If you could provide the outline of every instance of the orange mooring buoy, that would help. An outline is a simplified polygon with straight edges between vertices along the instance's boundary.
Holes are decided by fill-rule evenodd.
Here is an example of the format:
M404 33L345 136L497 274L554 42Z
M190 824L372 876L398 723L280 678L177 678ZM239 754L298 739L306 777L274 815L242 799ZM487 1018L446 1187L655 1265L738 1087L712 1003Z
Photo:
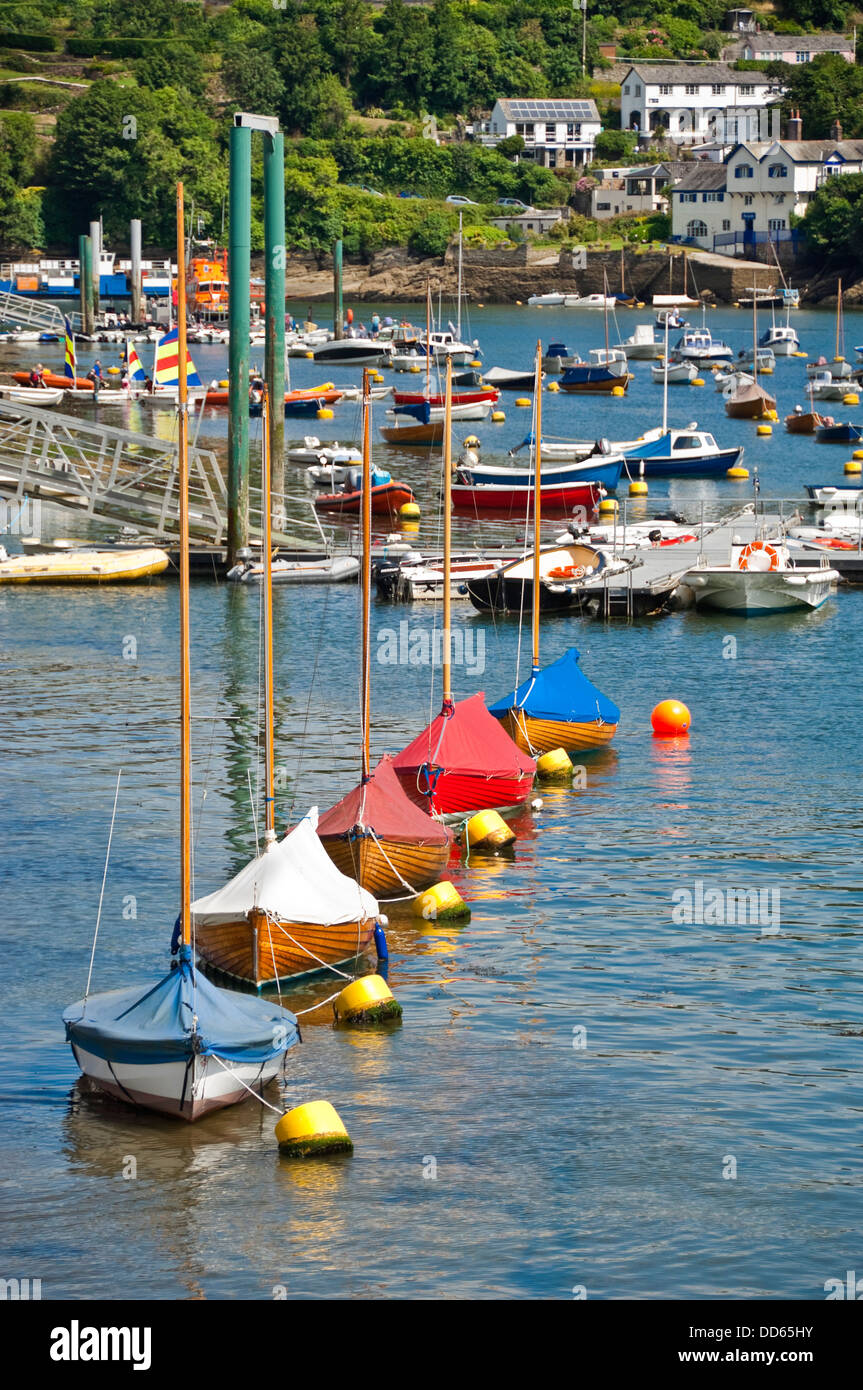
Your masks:
M660 737L673 737L687 735L691 724L691 715L687 706L678 700L672 699L666 699L655 706L651 715L651 721L654 735Z

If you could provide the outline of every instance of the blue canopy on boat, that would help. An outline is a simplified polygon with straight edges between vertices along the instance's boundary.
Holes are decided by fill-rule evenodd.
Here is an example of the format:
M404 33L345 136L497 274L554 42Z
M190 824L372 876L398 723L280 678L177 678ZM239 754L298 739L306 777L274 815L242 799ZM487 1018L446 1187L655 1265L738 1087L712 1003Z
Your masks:
M662 435L658 439L648 441L638 444L632 448L625 451L626 458L648 459L659 456L664 457L670 454L672 445L672 435L670 431Z
M421 423L428 424L431 418L431 408L428 402L424 402L414 405L406 405L396 406L392 413L396 415L407 415L411 416Z
M156 984L145 989L139 986L102 993L74 1003L62 1015L68 1041L109 1062L154 1064L187 1060L192 1055L216 1055L226 1061L266 1063L300 1041L296 1019L292 1013L266 1000L219 988L193 967L190 947L181 947L179 964Z
M523 709L532 718L561 722L580 723L599 719L604 723L618 724L620 717L620 710L588 680L579 667L579 654L576 648L571 648L552 664L531 674L515 691L509 693L488 708L496 718L502 718L513 708Z

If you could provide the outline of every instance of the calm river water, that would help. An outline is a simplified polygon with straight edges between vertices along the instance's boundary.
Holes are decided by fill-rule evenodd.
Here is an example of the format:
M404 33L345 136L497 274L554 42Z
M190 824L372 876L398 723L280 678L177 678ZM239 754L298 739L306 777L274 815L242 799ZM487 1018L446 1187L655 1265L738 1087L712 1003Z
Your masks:
M4 1277L42 1278L43 1298L269 1298L283 1285L289 1297L570 1298L580 1288L591 1298L823 1298L825 1282L861 1265L861 844L859 720L863 593L846 589L816 613L746 620L689 613L631 624L560 618L543 627L543 661L577 645L585 672L622 707L612 748L586 761L583 787L542 791L542 809L519 816L513 860L452 861L451 874L474 913L464 927L423 925L398 907L390 913L391 984L405 1007L401 1029L334 1032L328 1010L310 1014L288 1065L287 1103L323 1097L336 1104L356 1144L353 1159L293 1165L278 1158L271 1114L252 1101L187 1128L80 1097L59 1014L84 988L117 771L123 774L94 979L98 989L154 978L164 969L177 902L177 585L162 581L125 590L0 590L3 948L5 964L2 1176ZM247 779L256 766L259 596L241 587L199 581L192 594L198 891L211 891L239 867L255 846ZM279 822L331 803L357 780L357 590L341 587L276 592L278 764L285 770ZM847 452L726 420L711 383L670 391L672 420L714 428L721 443L743 441L768 498L800 496L803 481L839 479ZM538 334L583 350L602 343L602 316L493 307L471 316L488 365L527 366ZM401 749L440 704L429 669L374 664L373 752ZM628 436L657 421L662 397L643 362L625 402L546 397L546 432ZM455 668L456 693L498 696L512 683L519 630L456 605L456 626L484 639L484 669ZM680 922L674 905L701 888L769 890L770 923ZM650 502L692 509L748 499L748 485L723 481L652 486ZM654 741L649 710L668 694L687 701L694 717L688 741ZM528 431L530 414L506 400L506 425L468 426L492 453L511 447ZM832 316L802 311L793 318L807 352L833 357ZM432 530L437 464L396 456L393 471L414 481ZM773 376L781 414L803 399L803 362L786 359ZM402 622L430 629L433 612L374 604L373 639ZM748 315L728 309L711 314L710 327L737 349L749 341ZM196 352L204 376L224 375L223 349ZM333 992L326 980L291 995L298 1010ZM331 421L330 437L355 437L353 406ZM309 362L297 362L295 385L319 380ZM223 423L204 418L201 435L218 439ZM619 316L623 337L647 312Z

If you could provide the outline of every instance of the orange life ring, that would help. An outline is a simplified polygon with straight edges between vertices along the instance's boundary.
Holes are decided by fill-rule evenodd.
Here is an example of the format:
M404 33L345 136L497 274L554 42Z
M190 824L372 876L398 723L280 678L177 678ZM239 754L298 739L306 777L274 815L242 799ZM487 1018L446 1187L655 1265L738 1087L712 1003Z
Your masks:
M763 551L770 559L769 570L774 572L779 566L779 559L776 549L768 543L757 540L746 545L741 552L738 564L739 570L749 570L749 560L754 553Z
M556 567L548 571L548 578L558 580L580 579L584 577L585 571L582 566L573 565Z

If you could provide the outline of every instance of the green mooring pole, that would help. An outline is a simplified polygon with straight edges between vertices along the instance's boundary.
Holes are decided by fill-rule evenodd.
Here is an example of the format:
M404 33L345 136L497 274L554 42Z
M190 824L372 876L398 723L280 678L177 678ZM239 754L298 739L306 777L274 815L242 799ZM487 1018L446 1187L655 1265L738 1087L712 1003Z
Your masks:
M93 288L93 250L90 236L85 234L79 237L79 248L80 270L79 274L82 324L82 328L85 335L92 335L94 331Z
M285 328L285 198L284 135L264 134L264 168L265 276L266 313L265 328L265 375L268 386L271 457L271 491L274 524L280 529L284 526L285 457L284 452Z
M344 315L343 300L343 243L341 239L335 242L333 253L334 296L334 335L336 340L341 340L343 336Z
M249 529L249 341L250 327L251 219L251 129L232 125L230 132L229 245L229 420L228 445L228 548L230 565L236 563L237 552L248 545Z

